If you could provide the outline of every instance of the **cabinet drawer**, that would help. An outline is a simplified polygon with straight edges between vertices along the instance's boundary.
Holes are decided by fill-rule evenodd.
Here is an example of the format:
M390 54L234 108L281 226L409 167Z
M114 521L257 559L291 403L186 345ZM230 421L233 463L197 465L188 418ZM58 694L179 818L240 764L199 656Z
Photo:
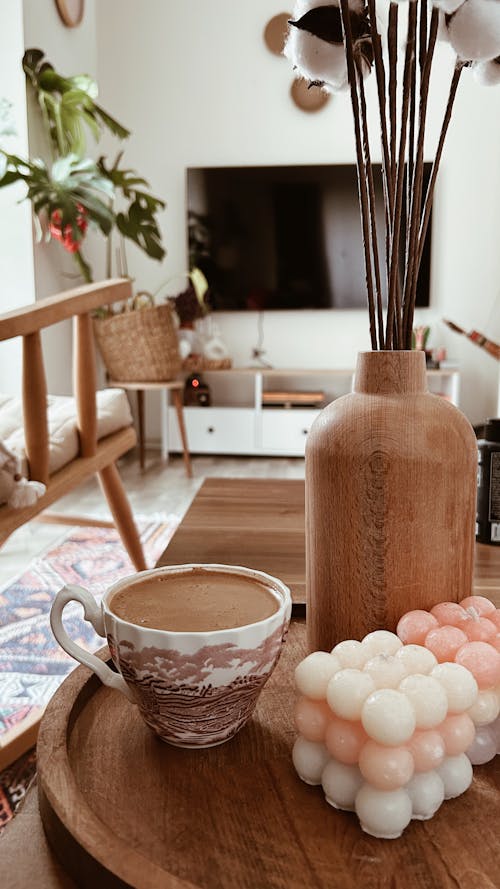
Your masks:
M283 409L279 410L265 409L262 412L261 439L260 444L263 450L278 451L288 455L303 455L305 451L305 445L307 434L315 418L319 415L320 411L316 410Z
M253 409L224 408L185 407L184 414L189 449L191 453L251 454L255 452L254 415ZM169 448L174 451L182 450L175 412L171 409L169 413Z

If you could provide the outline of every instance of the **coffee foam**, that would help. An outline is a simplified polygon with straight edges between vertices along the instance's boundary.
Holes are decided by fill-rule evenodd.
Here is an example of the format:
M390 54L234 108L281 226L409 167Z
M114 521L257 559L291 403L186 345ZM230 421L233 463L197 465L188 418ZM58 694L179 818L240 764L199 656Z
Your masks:
M121 619L141 627L178 632L209 632L239 627L262 621L278 611L281 603L279 595L272 587L253 577L239 574L212 571L202 567L176 573L160 573L131 582L114 594L109 605L111 611Z

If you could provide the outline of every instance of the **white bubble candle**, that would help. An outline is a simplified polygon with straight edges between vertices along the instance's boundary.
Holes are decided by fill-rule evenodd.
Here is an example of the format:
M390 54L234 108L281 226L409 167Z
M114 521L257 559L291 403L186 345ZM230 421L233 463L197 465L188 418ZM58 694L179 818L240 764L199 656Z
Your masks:
M408 645L395 634L384 631L372 632L362 640L344 640L330 652L315 652L304 659L296 668L295 679L298 696L295 711L295 724L299 734L293 749L293 762L299 777L308 784L321 785L327 802L334 808L356 812L363 830L373 836L388 839L398 838L412 819L424 820L433 816L444 800L464 792L472 780L471 764L465 753L475 742L476 726L470 714L480 698L478 684L466 666L456 663L440 663L435 653L422 645L429 633L440 629L440 623L434 615L421 611L417 619L405 622L410 628L419 626ZM485 699L481 712L485 713L493 702ZM483 744L479 755L483 755L487 745Z
M411 648L414 644L423 645L439 664L431 673L446 688L450 713L466 712L476 728L466 753L474 766L489 762L500 750L500 612L489 599L481 596L469 596L459 603L443 602L433 607L430 612L412 611L403 616L398 624L397 633L405 648ZM463 733L472 735L469 724ZM447 747L453 746L450 734Z

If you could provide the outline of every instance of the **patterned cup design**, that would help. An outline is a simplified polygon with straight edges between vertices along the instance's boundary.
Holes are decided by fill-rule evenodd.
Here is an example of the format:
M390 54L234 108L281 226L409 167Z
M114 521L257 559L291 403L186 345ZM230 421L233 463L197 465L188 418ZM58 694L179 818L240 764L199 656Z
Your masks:
M78 596L85 609L85 615L102 635L106 635L113 661L120 674L115 673L91 655L84 660L81 650L60 632L57 612L54 616L53 630L60 643L71 654L95 670L103 681L122 691L138 707L145 722L161 739L175 746L188 747L207 747L219 744L233 737L251 716L261 690L277 663L288 629L291 613L291 593L282 582L261 572L234 566L206 565L185 565L157 569L123 580L112 586L103 599L100 629L95 625L87 597ZM113 595L128 584L148 575L189 571L201 567L219 573L244 575L271 587L278 597L279 607L272 615L259 622L232 629L200 632L174 632L141 627L117 617L108 607ZM77 597L73 586L66 595L59 612L69 600ZM94 661L111 674L98 670ZM61 593L54 604L53 612Z

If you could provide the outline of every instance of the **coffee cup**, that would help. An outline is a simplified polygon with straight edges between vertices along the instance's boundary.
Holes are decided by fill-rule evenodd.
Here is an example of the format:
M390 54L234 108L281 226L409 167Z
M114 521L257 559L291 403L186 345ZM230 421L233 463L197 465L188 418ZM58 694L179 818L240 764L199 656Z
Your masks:
M179 747L209 747L222 743L235 735L251 716L260 692L276 665L287 633L291 614L291 593L283 582L260 571L237 566L188 564L153 569L122 579L111 586L99 605L87 590L70 584L59 591L52 606L50 618L54 636L65 651L95 672L104 684L123 693L130 702L137 705L146 724L164 741ZM105 663L70 639L62 623L63 608L73 600L83 605L85 619L91 623L97 633L107 639L116 672Z

